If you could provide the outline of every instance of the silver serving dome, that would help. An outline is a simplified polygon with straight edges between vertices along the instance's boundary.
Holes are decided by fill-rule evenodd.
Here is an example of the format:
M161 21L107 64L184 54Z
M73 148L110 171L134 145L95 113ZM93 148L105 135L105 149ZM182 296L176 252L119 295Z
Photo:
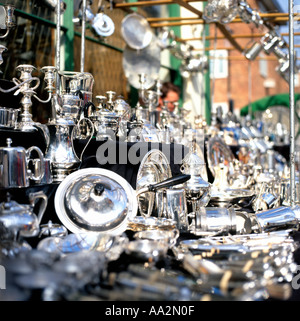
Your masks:
M137 212L137 202L135 192L127 181L119 175L111 171L99 168L89 168L79 170L67 176L61 183L56 191L55 200L55 208L58 216L62 223L73 233L86 232L109 233L113 235L120 234L126 230L127 226L127 219L135 216Z

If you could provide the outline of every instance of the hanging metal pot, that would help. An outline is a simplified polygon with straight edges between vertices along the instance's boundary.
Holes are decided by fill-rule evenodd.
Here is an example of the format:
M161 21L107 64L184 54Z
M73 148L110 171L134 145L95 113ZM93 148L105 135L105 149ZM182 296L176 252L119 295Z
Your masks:
M133 49L140 50L145 48L151 43L153 32L152 34L151 28L146 19L142 16L136 13L133 13L126 16L122 21L121 32L124 39L127 44Z

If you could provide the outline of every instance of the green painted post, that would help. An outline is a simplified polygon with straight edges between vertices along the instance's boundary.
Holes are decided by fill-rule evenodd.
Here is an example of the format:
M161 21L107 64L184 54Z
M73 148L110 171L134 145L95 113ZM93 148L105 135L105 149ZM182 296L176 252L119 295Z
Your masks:
M171 69L170 70L171 81L181 89L181 95L179 103L179 105L183 105L182 104L183 95L182 97L183 90L183 80L181 74L180 76L179 68L181 64L181 60L171 55L170 58ZM169 16L172 17L179 17L180 15L180 6L177 4L173 4L168 6ZM180 26L175 26L171 28L174 32L175 36L179 38L181 37L181 30Z
M208 70L205 74L205 118L208 125L212 124L211 123L211 91L210 74L210 70ZM209 29L209 24L205 24L205 35L208 36L210 32ZM209 47L209 40L206 40L204 46L205 44L205 48L208 47ZM209 58L209 53L210 52L206 51L206 54L208 58L208 64L210 67ZM204 4L204 8L205 6L207 4Z
M62 21L63 26L67 28L67 33L66 31L64 39L65 49L65 70L72 71L74 70L74 34L75 36L73 18L74 11L74 7L73 0L65 0L67 7L63 15L63 23Z
M205 85L205 119L208 125L212 124L211 123L211 91L210 74L210 70L208 70L205 75L204 77ZM204 24L205 32L205 36L209 36L210 32L210 28L209 24ZM205 48L209 47L210 43L210 41L209 40L205 40L205 44L203 44ZM208 66L210 66L209 57L209 52L207 51L205 51L205 53L208 58ZM207 3L203 3L203 12L205 8L206 7Z

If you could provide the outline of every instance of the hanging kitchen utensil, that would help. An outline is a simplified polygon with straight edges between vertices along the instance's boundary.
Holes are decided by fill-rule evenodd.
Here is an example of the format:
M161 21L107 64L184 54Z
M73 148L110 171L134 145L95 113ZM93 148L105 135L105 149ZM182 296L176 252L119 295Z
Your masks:
M128 46L129 46L133 49L140 50L146 48L151 42L153 35L150 25L144 17L136 13L133 13L126 16L122 21L121 32L124 39Z
M99 12L94 18L92 24L93 27L96 32L99 36L106 37L110 36L114 33L115 27L114 23L111 18L102 12Z
M144 74L147 76L145 81L144 88L148 89L154 86L155 82L158 77L160 68L160 57L161 49L158 44L155 38L145 49L137 50L133 49L128 46L125 47L123 53L123 68L125 75L129 82L134 88L139 89L140 87L140 82L139 75Z

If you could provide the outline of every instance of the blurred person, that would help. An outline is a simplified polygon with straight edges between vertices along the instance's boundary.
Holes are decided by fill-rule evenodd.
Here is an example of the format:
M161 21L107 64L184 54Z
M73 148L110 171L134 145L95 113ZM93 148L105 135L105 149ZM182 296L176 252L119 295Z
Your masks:
M167 106L169 112L173 113L175 110L175 105L174 103L178 102L180 98L180 88L172 83L173 82L164 82L162 85L161 90L162 94L159 98L159 100L157 110L161 111L164 105L164 101L168 101Z

